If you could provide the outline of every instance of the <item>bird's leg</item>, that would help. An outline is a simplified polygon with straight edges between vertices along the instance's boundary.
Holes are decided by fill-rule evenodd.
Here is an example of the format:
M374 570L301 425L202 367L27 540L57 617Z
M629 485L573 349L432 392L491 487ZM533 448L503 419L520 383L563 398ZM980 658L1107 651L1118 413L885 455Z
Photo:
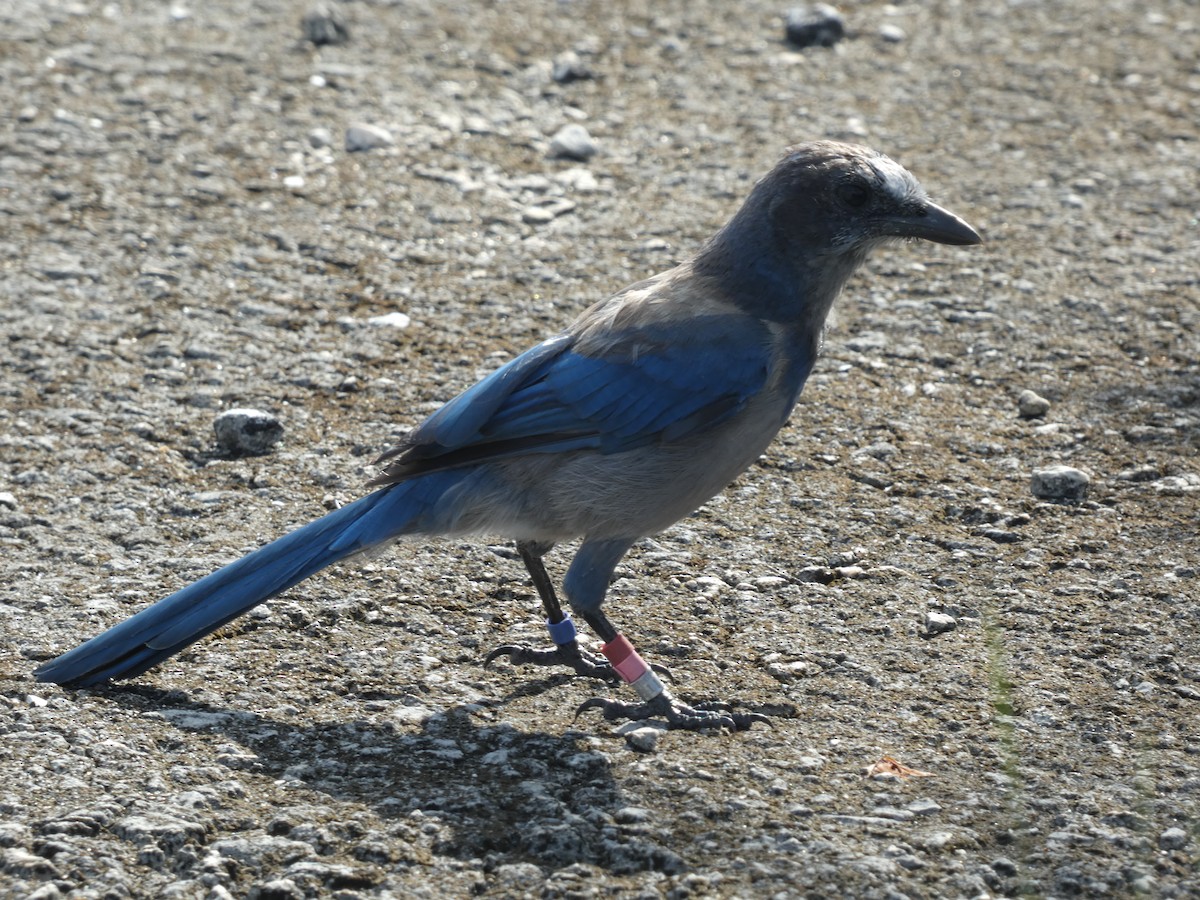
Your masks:
M611 699L593 698L583 703L577 710L577 715L587 709L600 708L605 718L611 721L622 719L637 720L651 718L665 718L672 729L699 730L711 728L737 730L747 729L755 722L770 722L764 715L753 713L734 713L726 703L708 703L689 706L673 697L658 678L654 667L644 661L627 638L619 632L603 612L597 609L584 612L584 619L604 641L601 651L619 676L637 692L643 703L633 704Z
M546 617L546 625L555 647L538 650L528 645L504 645L490 652L484 662L485 667L501 656L507 656L512 664L565 665L579 675L616 682L619 676L609 662L594 657L579 647L575 625L569 615L562 608L541 557L552 548L551 544L527 542L518 542L516 546L542 602Z

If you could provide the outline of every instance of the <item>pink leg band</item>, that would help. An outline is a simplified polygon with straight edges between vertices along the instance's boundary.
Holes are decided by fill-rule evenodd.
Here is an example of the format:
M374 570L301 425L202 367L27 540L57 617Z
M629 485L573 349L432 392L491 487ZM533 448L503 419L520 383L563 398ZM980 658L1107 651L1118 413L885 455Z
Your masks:
M631 643L619 633L614 640L601 646L601 651L621 678L632 686L639 696L645 701L649 701L665 693L665 689L657 676L634 649Z
M639 655L628 640L623 634L618 634L615 639L601 646L601 651L621 678L628 683L632 684L649 671L649 667Z

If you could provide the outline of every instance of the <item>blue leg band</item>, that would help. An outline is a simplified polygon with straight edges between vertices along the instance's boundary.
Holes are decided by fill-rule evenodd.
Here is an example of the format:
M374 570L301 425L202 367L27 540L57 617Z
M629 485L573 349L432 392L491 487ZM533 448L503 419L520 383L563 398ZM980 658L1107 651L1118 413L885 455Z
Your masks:
M577 630L569 614L565 614L563 620L557 623L553 623L548 620L546 622L546 626L554 643L559 646L568 645L577 638Z

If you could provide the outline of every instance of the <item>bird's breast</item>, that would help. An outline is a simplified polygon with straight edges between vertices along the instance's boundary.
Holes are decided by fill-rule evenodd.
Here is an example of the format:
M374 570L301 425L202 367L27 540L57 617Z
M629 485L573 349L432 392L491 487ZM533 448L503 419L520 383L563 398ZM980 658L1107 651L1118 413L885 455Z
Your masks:
M816 361L820 343L820 331L794 324L766 323L772 340L770 373L764 393L770 393L781 407L780 427L791 412Z

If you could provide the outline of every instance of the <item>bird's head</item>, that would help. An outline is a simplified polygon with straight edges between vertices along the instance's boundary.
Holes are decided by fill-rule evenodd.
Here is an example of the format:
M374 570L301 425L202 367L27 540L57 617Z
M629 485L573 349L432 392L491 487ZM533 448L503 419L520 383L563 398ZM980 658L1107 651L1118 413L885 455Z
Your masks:
M786 245L822 256L860 252L892 239L917 238L952 245L979 244L981 239L974 229L959 217L932 202L913 175L885 155L863 147L832 142L813 142L792 147L778 165L757 184L751 198L763 203L777 239Z
M841 287L874 247L899 239L922 239L950 245L980 244L980 235L959 217L929 200L923 188L907 170L881 153L859 146L823 141L796 145L757 183L742 208L702 252L698 267L718 276L729 287L741 285L739 301L745 308L770 318L802 318L822 322Z

